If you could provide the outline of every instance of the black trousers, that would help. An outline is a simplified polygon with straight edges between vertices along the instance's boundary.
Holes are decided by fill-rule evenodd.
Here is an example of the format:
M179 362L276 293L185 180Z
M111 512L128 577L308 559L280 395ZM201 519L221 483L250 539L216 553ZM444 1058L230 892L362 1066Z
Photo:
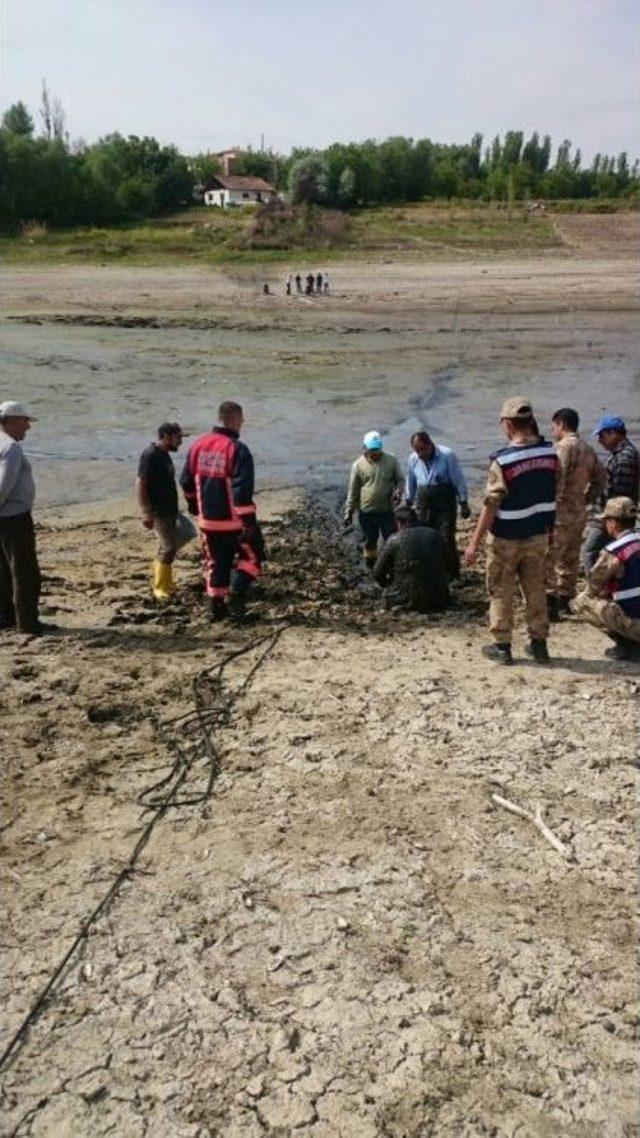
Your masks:
M445 568L449 578L457 578L460 574L460 557L456 542L457 506L457 493L450 483L441 485L419 486L416 497L416 512L419 519L423 524L438 531L442 539L445 552Z
M384 543L397 529L393 511L367 511L359 510L358 515L359 524L364 538L365 557L372 559L377 553L379 537Z
M38 608L41 585L41 578L36 551L34 523L30 512L11 517L0 517L0 627L16 627L20 632L31 633L36 631L39 622Z

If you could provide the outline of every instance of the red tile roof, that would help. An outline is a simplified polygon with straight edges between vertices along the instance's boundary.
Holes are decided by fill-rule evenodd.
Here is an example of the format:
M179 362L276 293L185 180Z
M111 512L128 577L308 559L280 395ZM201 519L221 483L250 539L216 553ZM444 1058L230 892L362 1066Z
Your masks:
M226 189L234 191L255 191L275 193L275 187L262 178L250 176L234 175L225 176L221 175L217 175L208 181L205 188L206 190L215 189Z

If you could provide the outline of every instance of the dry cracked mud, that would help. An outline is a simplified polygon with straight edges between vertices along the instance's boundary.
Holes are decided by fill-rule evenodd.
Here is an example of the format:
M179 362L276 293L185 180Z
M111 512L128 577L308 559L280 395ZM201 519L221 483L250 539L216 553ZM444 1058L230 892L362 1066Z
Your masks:
M492 669L480 654L485 618L481 575L471 572L452 611L432 618L385 612L364 584L356 553L321 509L306 507L267 525L271 557L255 624L235 631L208 625L200 598L195 553L179 559L180 597L162 611L148 598L149 539L132 519L52 524L39 530L49 612L61 627L57 635L27 642L5 633L0 648L6 682L0 696L6 761L2 883L9 915L3 929L3 1048L128 857L150 815L138 798L172 769L176 741L192 763L180 793L198 798L216 773L210 797L166 810L107 912L98 919L2 1074L2 1134L33 1138L104 1136L182 1138L422 1138L446 1136L628 1138L638 1132L634 933L638 668L603 660L601 636L572 618L553 629L554 666L540 669L519 656L513 670ZM220 770L193 744L193 680L204 690L226 651L249 648L228 665L225 692L238 694L213 730ZM548 823L572 853L564 860L529 823L494 806L495 791L529 808L541 801ZM282 633L252 676L269 633Z

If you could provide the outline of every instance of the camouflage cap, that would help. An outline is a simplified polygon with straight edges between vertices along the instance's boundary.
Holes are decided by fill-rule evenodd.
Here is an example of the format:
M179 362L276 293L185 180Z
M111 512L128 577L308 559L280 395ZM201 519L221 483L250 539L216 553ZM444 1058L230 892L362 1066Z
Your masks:
M533 415L533 409L530 401L524 397L516 396L507 399L503 404L500 415L501 420L506 419L525 418Z
M606 504L603 512L600 516L604 518L628 519L636 517L637 511L637 507L631 498L627 497L616 497L610 499Z

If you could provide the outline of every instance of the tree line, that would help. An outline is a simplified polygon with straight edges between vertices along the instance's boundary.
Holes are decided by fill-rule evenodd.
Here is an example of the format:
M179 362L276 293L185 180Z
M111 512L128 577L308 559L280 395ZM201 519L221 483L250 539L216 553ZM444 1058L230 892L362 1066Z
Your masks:
M467 144L449 145L401 137L344 144L338 142L322 150L296 148L289 155L247 150L237 161L233 173L261 176L288 194L294 204L309 203L345 210L377 204L435 199L471 199L493 201L540 199L637 198L640 188L640 163L630 164L627 154L597 155L589 165L583 165L581 153L566 139L553 151L551 139L535 132L526 140L522 131L510 130L487 145L479 132ZM0 130L0 230L11 232L34 220L59 228L73 225L104 226L135 221L173 211L192 202L194 187L221 172L217 157L208 153L188 157L152 138L111 134L91 145L68 138L63 107L43 83L40 109L41 130L23 102L14 103L3 115Z

